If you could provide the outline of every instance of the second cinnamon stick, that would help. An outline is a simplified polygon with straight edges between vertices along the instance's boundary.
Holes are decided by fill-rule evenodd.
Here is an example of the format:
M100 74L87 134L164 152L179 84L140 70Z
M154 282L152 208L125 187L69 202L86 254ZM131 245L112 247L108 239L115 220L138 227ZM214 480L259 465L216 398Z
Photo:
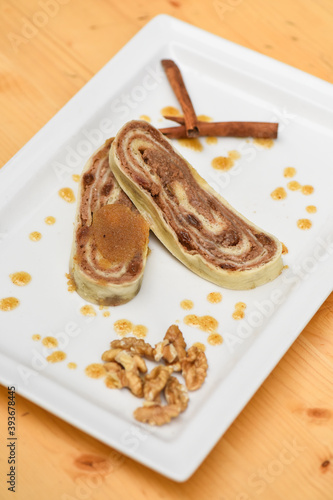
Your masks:
M198 136L197 117L193 105L186 88L180 71L177 65L173 61L168 59L161 60L161 62L171 86L180 104L184 114L184 123L186 130L186 137L194 137Z
M266 138L277 139L278 127L278 123L264 122L208 122L198 121L197 125L199 133L198 136L239 137ZM178 139L187 137L186 129L185 125L181 124L182 125L160 129L161 132L169 138L174 138ZM178 116L176 121L180 123L181 119Z

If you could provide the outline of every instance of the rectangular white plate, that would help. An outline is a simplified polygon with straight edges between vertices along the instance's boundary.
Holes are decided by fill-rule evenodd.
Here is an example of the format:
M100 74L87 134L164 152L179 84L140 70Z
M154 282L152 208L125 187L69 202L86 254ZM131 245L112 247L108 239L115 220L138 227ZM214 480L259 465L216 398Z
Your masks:
M332 187L333 183L332 155L333 89L330 84L162 14L155 18L126 45L0 172L0 220L1 248L0 297L14 296L20 299L20 306L12 312L0 312L0 376L3 384L16 384L19 393L102 441L178 482L186 480L196 469L275 366L332 289L333 261ZM143 285L139 295L126 305L110 309L112 315L106 319L98 309L96 318L83 317L79 311L84 302L77 294L68 292L66 282L75 207L59 198L58 190L66 186L78 189L71 175L80 173L90 154L126 121L144 114L150 116L154 125L160 127L168 125L159 112L165 105L179 106L160 66L161 58L172 58L180 65L197 113L219 120L280 121L279 138L271 149L260 148L250 139L219 138L217 145L209 145L202 138L203 152L197 152L179 146L179 150L220 193L250 220L279 237L290 249L284 260L289 267L273 282L254 290L242 292L221 289L223 301L214 305L207 301L207 294L219 288L193 274L172 257L153 237ZM209 367L207 380L201 390L190 394L189 409L169 425L159 428L149 428L134 421L132 411L142 403L126 391L108 390L101 379L93 380L84 375L84 367L98 361L115 335L113 322L122 317L149 328L146 340L153 344L162 339L167 328L178 319L188 345L198 341L205 343ZM224 337L223 345L211 346L207 341L208 334L182 323L186 312L179 305L184 298L194 302L193 314L214 316L219 322L218 332ZM296 181L314 186L315 192L309 196L287 190L288 196L284 201L274 201L269 195L277 186L286 186L283 170L287 165L297 168ZM34 333L56 336L67 355L66 361L51 365L42 360L51 352L32 340ZM233 169L225 174L212 169L211 160L235 149L242 155ZM19 288L12 284L8 274L23 270L29 272L33 279L28 286ZM237 301L247 303L245 319L237 322L231 316ZM309 217L314 225L308 232L297 229L296 220ZM29 241L28 234L40 230L43 238L38 242ZM55 226L47 226L43 219L50 214L57 218ZM318 212L310 216L304 208L309 204L317 206ZM78 370L68 370L67 362L77 362Z

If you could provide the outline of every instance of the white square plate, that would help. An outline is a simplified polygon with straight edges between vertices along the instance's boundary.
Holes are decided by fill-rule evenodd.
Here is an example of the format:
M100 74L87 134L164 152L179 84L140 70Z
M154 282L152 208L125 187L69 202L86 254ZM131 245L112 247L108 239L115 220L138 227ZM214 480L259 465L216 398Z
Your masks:
M15 385L22 395L127 455L177 481L186 480L195 470L262 383L331 291L333 271L332 169L333 119L333 88L330 84L162 14L155 18L122 49L0 172L0 223L1 245L0 298L14 296L20 300L20 306L11 312L0 312L1 334L0 376L3 384ZM193 274L171 256L155 238L151 237L151 250L141 291L129 304L110 309L112 315L106 319L98 308L96 318L85 318L79 311L84 302L77 294L68 292L66 283L75 207L59 198L58 190L65 186L77 189L71 175L80 173L88 157L106 138L112 136L125 121L148 114L156 127L168 126L159 113L165 105L178 105L160 65L161 58L172 58L179 64L197 112L221 120L280 121L279 137L271 149L262 148L251 140L226 138L211 146L202 138L203 152L198 152L179 146L181 152L215 188L237 209L255 223L274 234L287 245L289 252L283 259L289 267L273 282L253 290L240 292L221 289ZM160 428L150 428L135 421L131 412L142 403L126 391L108 390L101 379L93 380L84 375L84 367L97 361L116 334L113 329L114 320L125 318L148 327L147 341L153 344L162 339L168 327L177 320L188 344L199 341L205 344L210 369L205 384L199 391L190 394L189 408L170 424ZM184 298L194 302L193 314L214 316L219 322L218 332L225 338L222 345L212 346L207 343L207 334L183 323L186 312L179 305ZM269 194L278 186L286 186L283 170L287 165L297 168L296 179L302 184L314 185L315 191L309 196L287 190L286 200L274 201ZM45 358L51 351L31 339L34 333L56 336L67 355L66 362L47 364ZM236 149L242 155L232 170L223 173L212 169L211 160L226 153ZM8 274L23 270L32 274L31 284L19 288L12 284ZM234 303L244 301L247 305L245 318L239 322L232 318ZM298 229L296 223L299 218L310 218L313 224L309 232ZM218 305L207 301L208 293L219 290L224 297ZM43 238L33 243L28 236L32 231L40 231ZM317 206L318 212L309 216L304 208L309 204ZM51 215L57 218L54 226L46 226L44 218ZM67 362L77 362L77 370L68 370Z

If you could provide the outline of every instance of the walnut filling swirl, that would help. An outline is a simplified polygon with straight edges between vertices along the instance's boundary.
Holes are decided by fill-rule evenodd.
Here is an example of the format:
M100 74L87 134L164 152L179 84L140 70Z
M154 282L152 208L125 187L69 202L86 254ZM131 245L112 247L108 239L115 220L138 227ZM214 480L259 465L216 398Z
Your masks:
M270 262L277 254L277 240L250 223L233 209L210 189L205 188L204 181L198 182L193 173L193 169L174 149L170 143L153 127L147 123L136 121L129 123L118 133L114 149L125 175L146 194L154 205L185 253L193 255L199 255L208 263L223 270L234 271L250 270Z

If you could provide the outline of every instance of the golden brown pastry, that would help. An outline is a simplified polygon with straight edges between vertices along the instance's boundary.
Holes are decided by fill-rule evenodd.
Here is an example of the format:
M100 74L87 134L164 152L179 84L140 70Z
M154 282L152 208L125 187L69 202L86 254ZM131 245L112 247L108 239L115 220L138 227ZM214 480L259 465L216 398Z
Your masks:
M149 221L151 229L167 248L192 271L218 285L233 289L250 289L276 278L282 270L281 244L277 238L253 224L229 205L227 201L217 194L187 161L178 153L169 140L150 124L142 121L131 121L124 125L116 135L110 151L110 166L120 185L138 209Z
M101 305L118 305L129 301L137 294L141 286L148 248L149 226L126 195L120 188L109 167L109 152L112 140L111 138L91 156L84 169L81 177L79 186L77 210L74 227L74 235L70 263L70 271L76 285L77 292L85 299L90 302Z

